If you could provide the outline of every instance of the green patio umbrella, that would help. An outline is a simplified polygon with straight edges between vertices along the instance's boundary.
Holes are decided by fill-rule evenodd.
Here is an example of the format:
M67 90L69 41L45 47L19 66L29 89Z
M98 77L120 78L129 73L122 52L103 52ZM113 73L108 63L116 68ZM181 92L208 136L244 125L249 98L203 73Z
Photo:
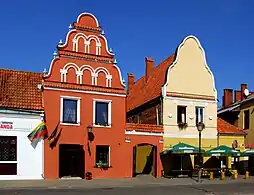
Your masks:
M215 148L209 150L204 153L205 156L241 156L241 152L233 149L227 146L223 145L222 145L220 146L219 146Z
M254 156L254 149L247 149L246 151L242 152L242 156Z
M177 144L172 147L167 149L163 152L164 154L168 153L179 154L194 154L199 153L199 148L191 145L180 142L180 143ZM201 152L204 152L203 148L202 150L201 148Z
M191 145L180 142L180 143L177 144L170 148L166 149L163 153L164 154L169 154L167 153L174 154L179 154L181 157L181 174L182 176L183 168L183 162L182 158L184 154L195 154L199 153L199 148ZM202 154L204 151L202 148L201 150Z

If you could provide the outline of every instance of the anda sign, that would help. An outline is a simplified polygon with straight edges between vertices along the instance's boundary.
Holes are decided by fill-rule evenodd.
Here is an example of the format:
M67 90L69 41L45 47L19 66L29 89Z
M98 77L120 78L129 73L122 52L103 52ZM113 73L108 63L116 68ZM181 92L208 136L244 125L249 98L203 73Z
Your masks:
M9 130L13 129L13 122L0 121L0 129L9 129Z

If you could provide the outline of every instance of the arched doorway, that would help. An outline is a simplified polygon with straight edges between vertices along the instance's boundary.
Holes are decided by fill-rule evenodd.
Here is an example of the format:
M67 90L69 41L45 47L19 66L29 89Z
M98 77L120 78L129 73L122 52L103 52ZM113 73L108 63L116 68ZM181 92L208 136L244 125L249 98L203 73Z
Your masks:
M133 177L135 177L137 175L151 175L155 177L157 176L157 163L156 165L157 159L157 147L151 144L145 143L143 144L139 144L133 147Z

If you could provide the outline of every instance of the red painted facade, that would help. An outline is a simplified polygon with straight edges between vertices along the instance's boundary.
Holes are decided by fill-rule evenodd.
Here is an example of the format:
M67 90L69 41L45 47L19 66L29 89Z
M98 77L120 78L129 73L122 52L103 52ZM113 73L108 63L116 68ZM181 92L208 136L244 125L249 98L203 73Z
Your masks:
M122 80L120 71L115 62L114 54L109 50L106 39L103 32L98 23L97 19L91 14L85 13L80 15L69 31L67 35L65 43L59 43L57 49L57 53L52 61L48 74L44 76L43 87L43 95L45 115L45 121L50 135L60 121L58 132L62 131L56 143L55 147L51 148L46 140L44 147L44 176L46 179L51 178L59 178L60 153L59 148L59 144L76 144L81 145L84 151L84 172L91 172L94 178L115 178L132 177L133 163L133 147L138 144L143 143L148 143L157 146L157 175L160 175L161 166L159 159L159 153L162 149L161 136L145 135L152 132L154 127L147 127L141 131L141 135L126 135L126 93L125 86ZM71 98L75 98L79 100L79 106L77 117L78 124L63 124L62 117L63 113L62 98ZM94 124L94 118L95 106L93 102L97 100L104 100L111 102L109 121L109 126L98 126ZM96 168L96 145L107 145L110 149L110 165L107 169ZM87 128L91 124L94 139L89 141ZM127 136L131 139L131 142L126 142ZM161 127L159 132L164 132ZM128 126L128 128L133 128L133 126ZM149 132L145 131L150 128Z

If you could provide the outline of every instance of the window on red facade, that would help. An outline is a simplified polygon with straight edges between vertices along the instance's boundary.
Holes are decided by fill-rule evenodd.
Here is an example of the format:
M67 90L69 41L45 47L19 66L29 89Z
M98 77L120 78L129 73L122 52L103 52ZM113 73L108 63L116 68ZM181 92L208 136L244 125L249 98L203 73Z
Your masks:
M109 160L110 156L109 151L109 146L101 145L97 145L96 148L96 166L99 167L107 166L108 167L110 163L109 164L110 158Z
M108 116L109 115L108 112L109 103L107 102L96 102L96 108L95 119L95 123L96 125L107 126L109 125Z
M78 100L70 99L63 99L63 121L61 122L68 123L72 123L76 124L78 123L77 118L77 104Z

